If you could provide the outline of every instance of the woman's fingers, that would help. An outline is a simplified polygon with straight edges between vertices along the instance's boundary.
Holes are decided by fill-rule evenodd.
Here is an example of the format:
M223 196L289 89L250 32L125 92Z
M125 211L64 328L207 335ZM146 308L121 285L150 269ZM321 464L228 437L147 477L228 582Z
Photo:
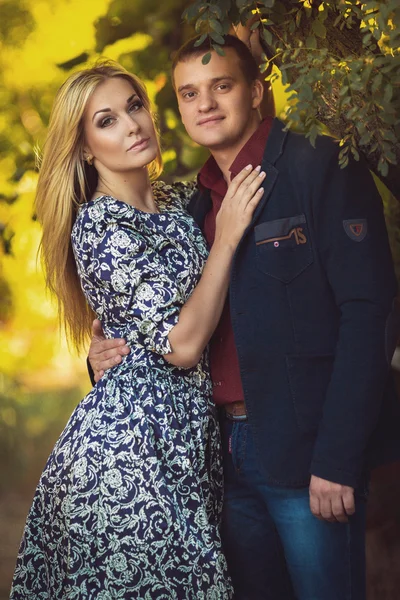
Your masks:
M228 190L225 197L233 197L240 185L254 172L253 168L251 164L249 164L243 169L233 178L228 186Z
M240 201L244 200L246 204L260 185L266 173L261 172L261 166L257 166L254 170L247 167L243 170L234 178L229 186L227 195L228 199L235 198L235 201Z
M259 199L258 189L260 188L265 177L265 172L257 172L254 174L253 172L251 178L250 176L241 184L236 193L234 197L234 201L236 205L238 210L245 211L249 203L255 196Z
M251 181L249 181L247 186L242 195L241 199L243 203L248 204L252 199L259 189L266 175L265 171L260 171L256 177Z

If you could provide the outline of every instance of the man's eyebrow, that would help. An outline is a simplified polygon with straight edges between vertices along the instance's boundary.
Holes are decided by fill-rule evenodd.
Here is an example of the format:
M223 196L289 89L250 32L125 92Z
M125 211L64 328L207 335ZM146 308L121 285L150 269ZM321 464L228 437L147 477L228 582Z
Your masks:
M223 75L223 76L216 77L211 79L210 82L213 85L223 80L235 81L235 79L231 76L227 75ZM196 87L197 86L193 83L189 83L179 87L177 91L180 92L190 88Z
M92 118L92 122L97 114L105 112L111 112L111 108L104 108L95 112ZM134 93L127 99L126 103L128 104L136 97L138 97L139 96L135 93Z

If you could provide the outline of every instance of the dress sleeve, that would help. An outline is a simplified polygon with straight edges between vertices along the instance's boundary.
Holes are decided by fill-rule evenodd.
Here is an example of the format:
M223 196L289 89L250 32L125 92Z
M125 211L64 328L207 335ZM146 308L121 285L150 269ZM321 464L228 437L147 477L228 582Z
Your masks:
M172 352L168 337L169 332L177 324L183 300L175 277L170 266L157 250L150 246L147 237L139 230L135 229L135 223L127 219L119 220L111 219L101 228L94 226L92 231L86 226L81 249L75 249L83 288L103 324L110 330L124 331L129 342L141 345L147 349L162 355Z

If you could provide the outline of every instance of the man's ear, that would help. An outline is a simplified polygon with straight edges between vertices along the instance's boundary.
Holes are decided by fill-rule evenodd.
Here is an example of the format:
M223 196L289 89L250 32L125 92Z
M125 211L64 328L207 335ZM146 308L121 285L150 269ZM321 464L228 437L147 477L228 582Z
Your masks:
M262 83L259 79L257 79L253 82L252 87L252 107L257 110L260 106L263 98L264 91L264 87Z

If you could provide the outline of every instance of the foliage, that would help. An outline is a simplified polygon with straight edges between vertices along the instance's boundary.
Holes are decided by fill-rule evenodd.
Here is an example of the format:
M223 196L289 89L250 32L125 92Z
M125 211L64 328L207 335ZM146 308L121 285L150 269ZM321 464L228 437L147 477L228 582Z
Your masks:
M0 5L0 371L28 382L32 386L64 384L69 379L70 385L76 385L82 373L85 363L72 360L64 340L60 343L54 306L44 294L44 280L35 258L41 231L33 216L33 203L37 177L35 152L43 143L54 95L67 75L102 56L115 59L144 79L151 97L159 109L159 121L164 143L165 177L176 171L182 176L192 177L198 164L207 156L188 139L179 119L172 90L168 84L169 52L181 44L190 27L182 26L176 34L175 25L185 7L181 0L167 0L161 5L155 0L128 2L104 0L87 0L84 5L78 0L5 0Z
M14 383L10 379L0 375L0 495L12 485L21 483L28 488L30 493L37 481L38 475L43 468L46 460L56 440L81 396L80 388L63 390L33 392L22 388Z
M396 0L369 1L361 0L194 0L184 13L185 18L194 25L197 32L209 37L211 46L220 53L224 42L222 36L228 32L232 23L245 23L255 12L259 18L252 26L259 29L265 45L264 70L271 61L280 67L284 83L289 83L290 105L287 111L287 127L301 128L312 141L327 127L341 141L340 162L343 167L347 165L350 152L358 160L360 151L365 154L372 169L384 177L394 193L400 197L400 174L389 176L389 167L400 162L399 138L400 130L400 3ZM273 73L268 77L273 81L277 73Z
M54 307L44 293L44 282L36 261L40 229L33 217L33 202L37 177L35 162L35 149L43 144L51 107L56 90L69 73L102 56L117 60L144 80L157 110L162 139L165 167L163 178L192 178L208 154L189 139L180 121L174 94L169 81L169 65L173 52L193 34L193 29L182 21L182 14L187 6L193 18L200 9L198 1L189 6L187 1L180 0L87 0L84 4L79 0L4 0L0 4L0 349L0 371L34 389L45 387L75 385L86 380L83 359L72 358L63 338L60 342ZM238 7L229 0L214 0L205 5L201 28L211 22L215 45L221 43L220 33L225 33L229 24L223 20L227 14L236 22L248 16L250 3L241 2ZM275 67L272 77L278 115L293 121L303 97L300 89L297 103L292 100L289 106ZM315 13L303 5L291 3L302 26L301 32L296 26L295 32L305 33L315 20ZM275 38L278 33L277 25L269 25L263 11L276 7L272 1L260 8L264 35L269 39L267 31ZM282 69L283 77L292 83L296 67ZM310 103L299 113L304 122L313 115ZM332 8L327 4L328 18L320 22L326 26L328 40ZM392 231L397 231L398 214L392 209ZM315 35L318 49L323 49L324 38ZM347 32L348 17L344 18L343 32ZM393 88L392 106L399 90ZM295 60L303 58L302 49ZM290 63L290 57L285 59L285 67ZM314 98L314 84L309 83ZM394 46L392 38L387 47ZM280 59L277 55L274 60L278 64ZM340 33L340 24L334 28Z

